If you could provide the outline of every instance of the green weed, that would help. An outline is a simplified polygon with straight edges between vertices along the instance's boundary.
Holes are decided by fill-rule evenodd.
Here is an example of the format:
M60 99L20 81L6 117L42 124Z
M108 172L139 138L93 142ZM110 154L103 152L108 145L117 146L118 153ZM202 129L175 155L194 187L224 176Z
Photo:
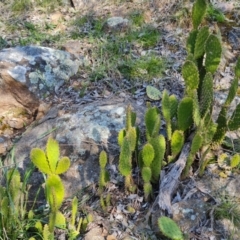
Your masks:
M225 195L220 198L220 204L217 205L215 209L214 207L214 215L216 219L226 219L230 220L238 229L240 226L240 214L239 199L237 202L236 198L231 197L227 195Z
M159 77L163 74L162 73L165 68L165 61L161 58L154 55L147 55L145 56L139 57L141 58L135 60L133 59L128 60L119 65L118 69L122 75L126 78L134 80L135 79L143 80L148 81L155 77Z
M211 20L216 21L220 23L222 23L226 21L226 18L223 12L220 10L216 8L211 4L209 4L207 10L207 18Z
M136 10L134 11L129 14L129 18L132 22L133 25L139 27L143 25L144 23L144 17L143 12L139 10Z

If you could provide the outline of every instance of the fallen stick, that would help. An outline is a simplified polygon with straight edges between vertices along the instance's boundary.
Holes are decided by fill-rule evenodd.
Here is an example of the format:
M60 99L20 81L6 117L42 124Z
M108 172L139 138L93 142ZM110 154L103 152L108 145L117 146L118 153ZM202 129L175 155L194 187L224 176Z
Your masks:
M182 172L186 164L187 158L189 154L190 150L190 142L189 142L184 145L184 146L178 159L172 166L169 171L161 180L160 187L159 186L158 203L159 207L164 211L168 211L167 212L170 216L172 213L171 201L172 197L179 185L179 180Z

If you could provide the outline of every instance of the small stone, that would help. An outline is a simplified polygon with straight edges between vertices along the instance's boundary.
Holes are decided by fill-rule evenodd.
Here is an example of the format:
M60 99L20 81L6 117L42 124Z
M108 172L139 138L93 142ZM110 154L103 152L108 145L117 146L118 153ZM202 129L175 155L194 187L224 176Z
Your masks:
M8 152L7 151L10 147L10 140L7 138L3 136L0 136L0 155L4 155Z
M121 17L112 17L108 19L106 23L105 28L110 31L120 31L125 30L129 27L129 23L128 19L125 19Z
M24 123L23 119L17 118L13 118L9 120L8 119L7 123L10 127L16 129L20 129L24 127Z

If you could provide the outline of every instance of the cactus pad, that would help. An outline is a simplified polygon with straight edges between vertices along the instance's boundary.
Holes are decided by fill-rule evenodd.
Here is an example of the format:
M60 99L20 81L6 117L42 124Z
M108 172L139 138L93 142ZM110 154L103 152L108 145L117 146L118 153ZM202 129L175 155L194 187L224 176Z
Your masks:
M187 90L192 90L197 88L199 83L199 75L197 67L194 62L188 60L188 61L185 62L182 68L182 73L186 86Z
M154 154L155 155L153 146L149 143L145 144L142 150L142 159L145 166L148 167L150 166L154 158Z
M184 240L183 235L180 229L176 223L171 219L165 216L163 216L158 219L158 225L160 230L163 234L164 235L169 238L173 240Z
M188 38L187 39L187 43L186 47L188 52L188 54L192 54L192 55L194 54L195 44L198 32L198 30L192 30L190 33Z
M209 27L207 26L204 27L200 29L198 34L197 35L195 47L194 52L194 58L197 59L203 56L205 51L205 43L209 35L209 29L208 31Z
M212 106L213 100L213 79L211 73L207 73L204 78L202 84L202 86L200 96L200 109L201 117L204 117L207 112L209 111Z
M186 130L192 125L193 121L193 100L189 97L184 97L179 104L178 109L178 126L180 130L184 131Z
M240 127L240 104L238 104L230 119L228 123L228 129L231 131L238 130Z
M218 37L212 34L208 37L208 38L205 45L205 50L206 54L205 65L207 72L209 72L214 73L217 69L219 65L221 58L222 51L221 44L221 43Z
M207 6L207 1L205 0L196 0L193 6L192 13L192 20L194 29L197 29L198 27L201 23L203 19L206 12Z

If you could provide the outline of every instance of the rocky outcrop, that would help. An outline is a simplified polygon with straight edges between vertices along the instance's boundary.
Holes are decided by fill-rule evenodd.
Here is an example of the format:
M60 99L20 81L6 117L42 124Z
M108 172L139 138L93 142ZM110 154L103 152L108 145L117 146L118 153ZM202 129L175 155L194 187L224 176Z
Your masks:
M30 163L29 155L32 148L36 147L45 149L47 139L51 136L59 142L62 156L68 156L71 161L71 167L62 177L65 185L66 193L66 197L69 197L81 189L98 181L99 171L99 161L98 161L100 150L105 149L108 153L110 165L117 164L114 160L119 155L119 148L117 142L117 135L120 129L124 127L125 121L125 110L128 104L131 104L142 120L138 119L138 123L143 123L143 118L144 108L133 102L128 101L123 98L117 98L115 99L108 99L99 102L95 102L85 105L73 105L69 108L68 106L54 107L47 113L45 117L35 123L35 126L29 127L20 140L15 144L15 153L17 165L24 172ZM32 176L32 185L39 186L42 180L40 172L35 171ZM10 165L11 159L5 162Z
M27 46L23 47L10 48L0 51L0 133L0 137L3 136L9 138L13 133L15 129L20 129L30 124L35 119L42 116L48 108L42 103L47 96L58 94L59 89L77 72L80 62L75 56L67 52L38 46ZM0 154L4 154L8 148L3 147L0 151Z

